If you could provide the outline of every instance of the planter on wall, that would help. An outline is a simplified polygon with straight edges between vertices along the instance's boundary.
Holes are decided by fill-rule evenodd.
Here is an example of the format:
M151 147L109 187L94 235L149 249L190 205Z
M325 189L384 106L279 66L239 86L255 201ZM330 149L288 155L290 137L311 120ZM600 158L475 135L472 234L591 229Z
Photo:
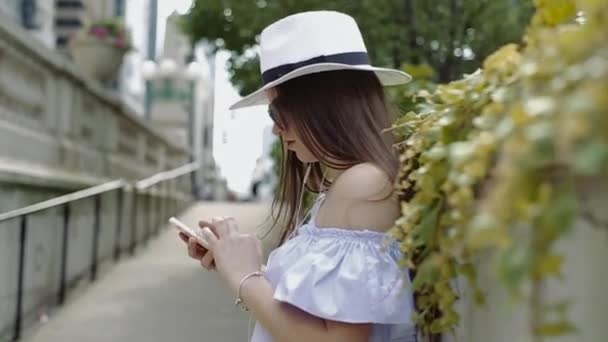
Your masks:
M126 50L114 46L106 42L93 38L84 38L76 39L70 43L70 51L74 61L79 68L86 74L96 79L105 84L108 84L117 78Z

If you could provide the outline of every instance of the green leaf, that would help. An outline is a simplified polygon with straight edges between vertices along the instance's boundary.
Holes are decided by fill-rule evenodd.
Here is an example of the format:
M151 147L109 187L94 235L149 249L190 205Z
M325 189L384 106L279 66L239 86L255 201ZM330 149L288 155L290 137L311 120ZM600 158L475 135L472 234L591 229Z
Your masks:
M537 276L541 277L550 276L560 276L562 267L564 260L564 255L542 255L537 262L536 269Z
M434 262L430 259L426 259L419 267L416 274L416 277L413 279L412 286L415 290L421 289L425 285L434 283L438 277L439 271L437 267Z
M577 211L577 202L575 194L567 189L558 192L557 196L553 197L542 214L540 220L540 229L542 229L542 238L546 241L551 241L555 239L563 233L571 228L573 220Z
M477 288L474 291L474 300L476 304L482 306L486 304L486 295L481 289Z
M515 245L510 249L502 253L501 254L499 264L502 278L507 288L514 296L518 294L520 287L528 274L529 274L532 266L532 255L531 251L523 245Z
M535 329L537 334L541 336L546 336L551 337L562 336L575 333L577 330L575 326L569 321L565 320L551 323L545 323L541 325Z
M436 229L439 211L442 206L443 200L436 200L433 205L427 208L423 213L421 217L421 221L417 230L416 238L417 246L428 246L432 245L432 239Z
M543 310L544 310L549 313L555 313L559 315L564 315L566 314L568 309L572 306L572 301L570 300L564 300L560 301L544 305Z
M598 139L594 139L583 144L578 148L574 158L574 170L578 173L584 175L592 175L597 174L601 171L606 169L608 165L608 144Z

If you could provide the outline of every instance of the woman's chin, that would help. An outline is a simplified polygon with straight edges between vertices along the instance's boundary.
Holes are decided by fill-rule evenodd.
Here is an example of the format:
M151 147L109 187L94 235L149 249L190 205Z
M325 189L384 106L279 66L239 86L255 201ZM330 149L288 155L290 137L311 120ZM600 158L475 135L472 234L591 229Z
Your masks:
M294 151L298 160L299 160L304 163L311 163L316 162L319 160L313 156L309 155L304 155L295 151Z

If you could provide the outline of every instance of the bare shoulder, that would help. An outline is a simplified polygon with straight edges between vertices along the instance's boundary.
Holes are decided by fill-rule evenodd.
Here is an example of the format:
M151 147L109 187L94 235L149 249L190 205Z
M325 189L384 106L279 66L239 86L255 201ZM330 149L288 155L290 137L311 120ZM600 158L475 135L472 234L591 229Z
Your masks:
M372 164L359 164L347 170L340 176L333 185L319 213L317 223L322 227L334 227L352 229L366 229L384 231L393 226L399 212L399 207L393 192L394 187L388 175L380 168Z
M392 191L394 187L388 175L379 167L370 163L363 163L354 166L347 170L340 176L332 187L335 197L359 200L366 200L371 201L385 199Z

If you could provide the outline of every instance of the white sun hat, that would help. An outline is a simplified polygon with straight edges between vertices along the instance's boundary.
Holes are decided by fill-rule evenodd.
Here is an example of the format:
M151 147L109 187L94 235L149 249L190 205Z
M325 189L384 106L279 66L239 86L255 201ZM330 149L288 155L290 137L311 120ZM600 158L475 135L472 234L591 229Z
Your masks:
M399 70L375 67L370 64L369 58L363 38L355 20L350 16L343 13L332 11L312 11L295 14L284 18L270 25L262 31L260 38L260 63L264 87L243 98L229 108L234 109L269 103L265 91L294 78L309 74L327 71L340 70L352 70L371 71L376 74L382 85L387 86L405 84L411 80L411 76Z

